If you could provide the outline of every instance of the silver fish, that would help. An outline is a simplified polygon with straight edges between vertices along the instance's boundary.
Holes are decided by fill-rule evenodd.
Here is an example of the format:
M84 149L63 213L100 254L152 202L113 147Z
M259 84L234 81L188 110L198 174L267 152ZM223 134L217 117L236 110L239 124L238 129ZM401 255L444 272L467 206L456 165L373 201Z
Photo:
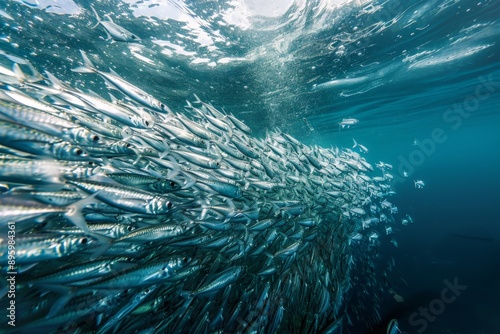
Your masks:
M116 41L129 42L139 42L140 38L135 35L124 28L113 22L109 15L107 21L104 21L103 22L92 5L91 8L98 21L97 25L101 24L105 30L108 36L108 39L112 39Z

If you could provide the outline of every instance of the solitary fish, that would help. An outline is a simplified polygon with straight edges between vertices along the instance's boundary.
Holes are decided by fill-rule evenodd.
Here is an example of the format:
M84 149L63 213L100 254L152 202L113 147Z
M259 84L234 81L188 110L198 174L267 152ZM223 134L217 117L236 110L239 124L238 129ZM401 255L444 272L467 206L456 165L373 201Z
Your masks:
M340 123L339 121L339 131L342 127L342 129L345 127L349 128L351 125L355 125L355 124L359 123L359 120L352 118L345 118L347 119L343 119Z
M80 73L97 73L107 81L110 85L137 102L147 107L160 112L165 113L169 112L168 107L148 93L126 81L114 72L103 72L96 69L84 51L80 50L84 66L72 69L72 71ZM145 112L140 115L142 116L147 117L153 117Z
M394 334L401 333L401 331L398 327L398 322L396 319L392 319L389 323L387 329L387 334Z

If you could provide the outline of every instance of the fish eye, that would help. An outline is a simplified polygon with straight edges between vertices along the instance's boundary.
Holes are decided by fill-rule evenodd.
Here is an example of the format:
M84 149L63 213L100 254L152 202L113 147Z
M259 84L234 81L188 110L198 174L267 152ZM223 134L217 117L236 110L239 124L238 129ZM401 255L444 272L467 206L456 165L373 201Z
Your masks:
M205 145L205 141L203 140L201 140L201 144L204 145Z
M172 208L173 205L169 200L166 204L166 205L168 209Z
M176 187L177 185L177 183L173 181L170 181L170 186L172 187Z
M184 263L187 263L188 261L187 257L183 257L182 260Z
M130 143L126 143L125 147L128 148L132 147L131 146L131 144Z
M92 137L92 140L95 142L99 141L100 139L101 138L97 135L96 135Z
M160 103L160 107L163 111L165 109L165 105L162 103Z
M80 244L83 245L87 244L88 243L88 239L85 237L80 239Z
M146 120L145 123L146 126L149 126L149 121Z
M217 164L215 165L220 166L220 163L218 162L215 163Z
M76 149L75 152L75 154L79 156L83 154L83 150L79 149Z

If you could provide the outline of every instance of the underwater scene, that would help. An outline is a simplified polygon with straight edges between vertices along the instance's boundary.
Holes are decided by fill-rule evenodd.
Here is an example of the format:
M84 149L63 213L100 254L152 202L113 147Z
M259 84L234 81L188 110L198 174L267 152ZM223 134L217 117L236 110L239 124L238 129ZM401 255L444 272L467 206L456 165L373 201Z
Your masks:
M436 0L221 0L1 0L0 5L0 285L1 333L378 333L479 334L500 333L500 13L498 1Z

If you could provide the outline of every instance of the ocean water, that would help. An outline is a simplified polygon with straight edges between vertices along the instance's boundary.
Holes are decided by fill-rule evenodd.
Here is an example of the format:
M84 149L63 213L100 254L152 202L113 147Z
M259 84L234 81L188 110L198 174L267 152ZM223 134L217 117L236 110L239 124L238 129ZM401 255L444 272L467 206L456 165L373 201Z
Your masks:
M80 50L97 56L103 68L111 68L131 82L167 102L171 109L181 109L196 94L200 99L232 113L251 127L258 138L278 127L308 145L352 147L354 138L370 150L364 157L371 162L383 161L394 165L392 186L398 194L391 200L398 206L401 217L408 212L414 223L395 229L396 248L392 243L383 244L380 251L384 259L393 259L395 264L386 284L405 300L397 302L388 292L383 292L379 321L368 315L365 319L354 318L345 331L351 333L385 333L385 327L392 318L398 319L401 331L411 333L500 333L500 210L500 108L500 7L497 1L364 1L292 1L235 0L231 1L141 1L3 0L0 6L0 47L1 52L27 59L40 71L47 70L63 79L103 94L107 90L102 81L85 77L70 71L81 62ZM92 27L98 22L90 8L91 3L102 18L105 14L142 39L137 44L107 40L103 26ZM339 129L339 121L351 117L360 121L350 128ZM417 190L413 180L423 180L426 187ZM10 67L11 61L1 55L2 66Z

